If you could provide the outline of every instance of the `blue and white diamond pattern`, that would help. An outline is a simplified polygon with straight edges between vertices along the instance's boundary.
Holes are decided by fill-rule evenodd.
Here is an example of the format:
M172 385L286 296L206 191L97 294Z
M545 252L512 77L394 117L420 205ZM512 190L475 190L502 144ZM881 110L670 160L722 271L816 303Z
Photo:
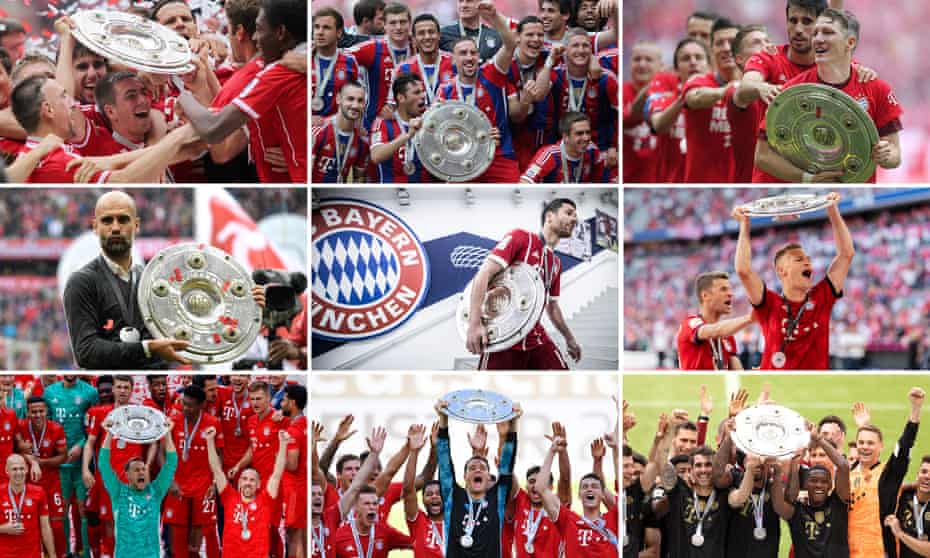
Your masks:
M397 255L389 243L370 233L351 230L344 230L322 237L314 243L312 251L313 291L325 299L337 304L354 306L371 304L380 300L393 290L399 278L399 264Z

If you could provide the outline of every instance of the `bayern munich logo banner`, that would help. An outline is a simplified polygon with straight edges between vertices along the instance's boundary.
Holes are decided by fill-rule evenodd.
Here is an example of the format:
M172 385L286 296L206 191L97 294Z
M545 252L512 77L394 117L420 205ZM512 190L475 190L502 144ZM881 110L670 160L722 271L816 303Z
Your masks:
M430 270L428 255L418 237L408 224L393 213L370 202L351 199L328 199L320 202L319 209L313 211L311 224L312 246L312 333L315 338L339 342L355 341L375 337L394 330L414 315L423 302L429 290Z

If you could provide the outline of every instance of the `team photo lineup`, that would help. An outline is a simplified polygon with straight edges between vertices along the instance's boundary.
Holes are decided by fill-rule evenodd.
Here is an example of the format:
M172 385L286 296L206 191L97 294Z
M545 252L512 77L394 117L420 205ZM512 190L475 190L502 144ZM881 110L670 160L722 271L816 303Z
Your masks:
M623 493L626 505L624 558L650 556L699 558L736 557L771 558L930 557L927 529L930 525L930 443L918 433L924 408L926 376L796 376L754 377L734 375L724 380L722 376L624 376L623 428ZM654 390L657 384L662 386L661 396Z
M0 440L0 456L4 464L0 494L3 523L0 527L0 557L71 557L138 558L239 556L257 558L306 556L307 464L306 377L279 375L61 375L0 375L0 418L4 433Z
M17 0L0 6L0 168L6 168L0 177L11 183L203 183L307 183L307 0L117 0Z
M930 213L926 188L886 188L842 189L837 192L770 188L667 188L655 190L627 189L624 194L625 225L624 276L625 295L644 302L624 306L624 365L626 369L731 370L739 369L792 370L927 369L930 364L930 339L927 335L927 230ZM818 203L817 207L784 206L786 213L775 217L751 213L766 204L801 204Z
M412 183L435 182L514 183L615 183L619 181L618 133L619 9L616 0L552 0L503 2L456 0L438 4L368 0L340 3L328 0L313 3L312 151L312 183Z
M919 41L930 12L923 2L905 2L899 10L886 11L880 4L850 0L793 0L753 3L732 0L670 1L660 11L649 1L624 2L624 63L629 71L623 93L624 183L722 183L927 182L927 117L925 62L900 51L900 42Z
M433 383L408 390L419 382L414 375L371 378L372 386L350 396L345 390L357 381L349 376L314 375L313 380L348 397L322 396L314 386L314 420L312 424L311 534L315 557L492 557L503 556L534 557L613 558L619 554L617 488L619 449L618 400L614 394L571 399L562 392L540 400L541 376L513 377L513 381L487 378L477 380L478 385L506 386L532 396L518 402L487 388L455 390L430 403L425 392L441 385L476 385L474 378L433 376ZM580 391L606 385L616 390L616 378L589 377L573 381ZM347 404L366 401L387 385L396 386L366 408L366 417ZM544 405L559 402L562 410L578 411L578 416L564 415L567 423L547 420L561 412ZM355 414L338 415L340 407ZM417 423L422 416L435 422ZM485 412L497 409L498 417Z

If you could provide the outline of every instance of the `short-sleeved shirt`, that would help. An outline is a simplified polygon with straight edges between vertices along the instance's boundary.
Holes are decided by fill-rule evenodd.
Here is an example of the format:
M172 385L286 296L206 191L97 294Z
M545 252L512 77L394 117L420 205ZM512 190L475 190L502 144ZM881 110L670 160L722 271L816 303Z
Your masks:
M516 94L516 90L513 84L507 79L507 75L498 68L493 59L481 65L478 71L477 78L474 88L462 84L462 92L464 97L472 99L472 103L484 113L493 126L500 130L500 142L495 153L495 157L502 156L513 160L515 155L508 115L507 100L510 95ZM440 100L460 100L457 89L459 75L440 85Z
M902 530L907 534L914 537L918 537L916 526L916 518L922 516L924 526L924 537L930 532L930 506L925 502L918 501L915 509L914 503L915 489L908 489L902 491L898 499L896 515L899 520ZM898 558L921 558L918 554L902 543L899 545Z
M725 98L721 98L710 107L696 109L685 106L683 110L685 117L686 140L688 147L686 156L684 181L690 183L709 183L713 184L729 182L734 174L734 146L730 123L727 115L729 107ZM719 88L726 84L719 75L712 72L704 75L693 76L684 84L681 95L686 96L690 91L700 88Z
M415 151L412 157L412 161L415 167L414 174L407 175L403 167L407 157L407 150L414 148L412 138L393 153L392 157L377 164L380 179L381 183L412 183L435 182L432 176L423 165L419 151ZM395 111L394 119L384 120L379 117L375 119L371 132L370 143L372 147L389 143L407 131L409 124Z
M734 336L712 339L701 340L698 336L699 331L706 323L700 314L693 314L686 317L680 324L677 335L677 345L679 357L679 370L714 370L719 368L715 362L714 354L719 353L718 358L722 359L725 368L729 367L730 357L738 354L736 341Z
M392 482L384 494L379 500L378 505L378 521L387 522L392 508L401 498L402 496L403 483L397 482Z
M643 183L651 183L656 182L658 138L643 119L642 114L632 114L631 110L632 104L640 91L632 81L624 82L622 94L623 102L623 164L624 182Z
M755 308L756 315L763 333L765 345L760 368L764 370L780 369L791 370L821 370L829 368L829 324L833 305L842 296L842 292L837 292L830 281L829 277L825 277L811 289L806 300L801 302L788 301L771 289L764 288L762 301ZM781 349L789 321L797 317L803 305L804 310L784 349ZM773 362L773 355L777 352L783 352L785 357L784 365L777 368Z
M517 493L514 505L514 513L515 557L520 558L558 558L561 544L561 536L559 530L542 507L534 508L526 491L521 488ZM528 540L528 535L532 523L537 525L533 543L533 554L528 553L525 547Z
M259 490L255 498L249 503L244 502L239 492L232 487L231 483L227 483L220 496L223 505L224 515L223 547L225 556L229 558L267 558L270 546L269 527L273 522L273 514L276 509L275 500L271 498L264 488ZM243 513L250 533L247 544L242 537L243 529Z
M849 552L847 524L848 518L848 506L844 503L834 491L828 498L824 505L817 507L795 503L794 507L795 511L789 522L795 558L849 558Z
M555 524L565 544L565 556L576 558L608 558L617 556L618 550L618 507L614 507L598 521L592 523L598 526L597 530L579 515L564 505L559 508L559 515Z
M225 439L218 420L206 412L201 412L199 423L187 421L181 412L175 412L173 417L174 427L171 433L178 455L178 464L175 481L185 497L197 498L203 496L213 482L213 478L207 455L207 441L203 434L205 430L211 427L216 428L215 447L219 449L225 447ZM187 459L184 459L185 447L189 444ZM190 435L189 441L185 439L185 427Z
M247 430L249 435L252 452L252 458L251 467L257 471L262 479L270 478L274 468L274 463L279 444L278 431L289 427L289 421L286 417L277 422L272 420L274 413L270 411L262 421L257 414L250 416L247 421Z
M684 177L686 147L685 138L685 123L683 114L680 114L668 132L658 135L656 176L657 182L670 183L682 182ZM680 93L681 85L677 75L669 72L658 72L649 86L644 107L644 116L648 123L652 116L661 112L674 102Z
M755 153L758 136L759 125L767 107L759 98L743 108L736 105L733 100L737 87L728 87L725 96L725 100L727 104L727 117L729 121L733 140L734 170L731 182L736 183L751 183L753 174Z
M307 444L308 436L306 416L302 415L295 419L291 420L287 430L292 440L288 444L288 451L297 450L299 455L298 462L298 467L296 471L291 471L285 470L282 479L282 487L285 491L296 490L302 491L306 496L307 492Z
M435 88L433 92L434 97L438 95L439 85L444 82L451 79L456 75L456 70L452 60L452 56L448 52L439 51L436 63L432 64L424 64L421 66L420 61L414 56L407 59L399 65L394 75L394 79L398 75L405 73L411 73L419 76L423 79L424 87L426 87L427 79L435 79ZM429 107L429 98L426 97L425 101Z
M0 486L0 515L2 515L2 523L8 523L14 519L14 506L18 506L22 495L22 506L20 510L20 520L24 528L24 533L20 535L6 535L0 534L0 558L41 558L42 552L40 518L49 515L45 491L39 486L28 484L24 486L25 493L14 493L15 502L11 503L9 495L9 482L3 482Z
M125 469L126 464L130 459L143 457L143 445L129 442L125 440L117 439L111 441L111 464L118 479L122 482L128 482ZM103 444L107 432L103 427L106 417L114 408L113 404L95 406L88 410L85 421L87 436L96 436L94 451L94 456L96 456ZM100 473L98 467L97 474L98 478Z
M749 58L744 68L744 74L754 70L760 73L764 81L776 85L783 85L796 76L814 66L812 65L802 65L792 62L788 57L789 44L779 45L774 55L764 51L759 51Z
M412 521L406 520L408 531L413 539L413 550L415 558L444 558L443 554L444 540L444 524L442 520L434 522L429 519L426 513L422 510L418 510L417 517Z
M373 122L388 100L395 71L395 57L398 63L409 57L413 50L412 45L408 44L406 49L392 49L387 40L380 38L374 38L348 48L347 53L353 56L358 63L360 78L366 85L366 106L363 116L363 126L366 130L371 128Z
M80 165L76 165L70 169L66 169L67 164L80 156L73 148L66 144L53 150L42 159L26 180L27 183L74 183L74 177ZM99 171L90 178L90 183L105 183L110 175L110 171ZM22 152L29 152L40 143L32 138L28 138Z
M267 115L281 136L279 144L283 152L291 182L307 183L307 81L307 75L282 66L276 62L265 66L232 102L245 114L263 124L262 117ZM256 138L250 138L251 145L255 146Z
M488 258L505 268L516 262L523 262L536 268L541 274L546 290L548 300L557 300L560 293L560 277L562 265L560 258L554 251L546 245L541 236L522 229L514 229L504 236L489 254ZM514 345L512 349L526 351L542 345L549 339L542 325L538 322L523 341Z
M35 429L29 419L21 419L19 425L19 434L23 441L32 444L32 454L42 459L54 458L63 449L67 452L67 445L64 430L61 425L54 421L47 419L44 429ZM60 490L60 480L58 466L41 465L42 476L39 483L50 495L54 489Z
M413 539L390 526L386 522L379 521L374 526L374 540L371 558L387 558L391 550L398 549L408 549L413 548ZM347 523L338 529L333 537L333 545L335 549L335 558L365 558L371 534L358 536L361 547L361 553L357 547L353 535L352 524Z
M551 70L550 77L552 85L551 94L554 100L555 111L554 122L559 122L564 114L570 111L569 87L574 88L576 97L583 92L580 111L588 116L592 125L592 141L603 151L618 145L617 123L619 112L620 94L618 77L608 70L603 71L597 81L587 77L576 79L569 76L566 65L561 65Z
M314 167L312 173L312 182L317 184L328 183L347 182L349 173L354 167L356 176L364 172L370 156L369 139L363 130L357 128L348 133L336 128L334 116L328 118L322 126L312 128L313 154ZM343 158L340 172L337 154L337 141L339 152Z
M247 419L254 414L247 392L244 388L243 393L238 395L231 391L220 397L219 402L219 419L224 437L225 445L223 452L223 466L226 471L232 468L247 452L250 442L247 427ZM239 436L236 435L237 425L239 429Z
M726 537L726 530L732 510L728 503L728 489L714 489L714 502L708 510L707 506L711 497L696 496L699 503L695 500L695 492L680 478L677 484L668 494L669 502L669 512L663 519L667 527L666 532L668 539L667 544L663 543L663 547L671 549L670 558L718 558L725 555ZM703 544L699 546L692 545L692 538L696 533L699 522L698 506L706 514L703 519L702 528Z
M59 423L65 431L68 449L82 443L86 440L85 424L85 415L89 408L99 403L99 394L89 383L79 379L72 388L66 388L63 381L57 382L47 387L44 394L44 398L48 406L48 414L49 418ZM80 468L81 462L71 463L62 463L61 468Z
M823 82L820 78L816 67L811 68L793 78L785 84L785 89L801 84L812 83L827 85L837 88L853 98L868 114L873 121L880 137L886 136L904 129L900 120L903 110L900 104L888 83L880 79L875 79L865 83L860 83L857 66L851 65L849 79L843 85L836 85ZM753 177L753 182L784 182L759 170ZM765 138L765 118L760 124L760 136ZM874 172L867 182L876 183L876 175Z
M567 182L564 177L563 160L561 149L562 141L557 144L545 146L539 149L530 165L522 175L521 180L528 180L534 183L585 183L598 182L603 178L604 162L604 157L595 144L590 143L580 157L575 159L566 156L568 177ZM577 172L578 180L574 179Z

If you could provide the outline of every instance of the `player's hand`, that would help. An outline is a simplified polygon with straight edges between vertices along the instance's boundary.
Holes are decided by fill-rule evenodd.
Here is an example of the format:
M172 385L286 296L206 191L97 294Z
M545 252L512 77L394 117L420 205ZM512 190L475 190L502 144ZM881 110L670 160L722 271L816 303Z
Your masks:
M747 474L751 474L755 472L755 470L762 466L762 462L759 456L752 454L746 454L744 461L744 467Z
M709 417L712 413L713 409L713 403L712 398L707 392L707 386L702 384L700 387L699 395L701 415Z
M618 17L618 6L616 0L599 0L598 5L598 9L600 17L605 18Z
M556 437L561 438L567 442L567 432L563 424L557 421L553 421L551 425L552 431L552 435L544 435L545 438L551 440Z
M410 425L408 429L407 442L409 449L413 451L418 451L424 447L427 439L425 425L420 424Z
M376 427L372 429L371 437L365 438L370 451L377 454L382 451L387 435L386 430L382 427Z
M213 484L211 484L206 492L204 496L204 500L206 501L211 500L216 496L216 486Z
M908 395L908 398L913 408L919 409L922 406L925 399L925 392L922 388L916 387L912 387Z
M835 183L840 181L839 179L845 174L844 171L836 170L823 170L825 171L820 171L812 175L811 182L814 183Z
M191 364L191 361L178 354L177 351L183 350L191 346L188 341L165 338L162 339L149 340L149 351L154 355L159 357L163 360L169 362L177 362L183 364Z
M770 105L778 94L783 90L782 86L775 85L765 82L757 84L757 86L759 92L760 98L766 105Z
M869 408L865 404L864 402L855 402L852 408L852 412L854 420L858 428L860 428L871 423L871 416Z
M238 465L234 465L227 473L227 478L230 480L234 480L236 476L237 476L239 472L239 468Z
M385 103L380 112L378 116L384 120L393 120L394 116L395 106Z
M477 9L479 17L483 17L487 21L492 22L497 15L497 9L492 0L483 0L478 3Z
M501 137L500 134L500 130L495 127L490 129L489 135L494 141L495 142L495 146L499 146Z
M272 146L266 148L264 153L265 155L265 159L271 167L274 172L282 174L288 174L288 169L287 162L280 146Z
M550 67L554 67L558 65L565 51L564 45L558 44L552 46L547 61Z
M886 516L884 521L884 525L890 528L893 534L897 539L901 535L902 531L900 523L898 519L894 514L889 514L891 515Z
M67 463L71 463L75 462L81 458L83 453L83 448L81 444L76 444L70 448L67 459Z
M741 412L746 406L748 399L748 391L744 388L740 388L737 392L731 394L728 409L728 416L732 418Z
M351 427L354 421L354 416L350 414L346 416L341 420L333 437L333 441L336 443L342 443L356 433L358 430L352 430Z
M263 285L256 285L252 287L251 293L252 297L256 304L263 309L266 307L265 289Z
M13 536L22 535L25 531L24 524L20 523L16 523L11 521L4 524L0 527L0 533L7 535L15 535Z
M73 28L76 26L73 21L69 16L65 15L57 19L54 23L54 29L57 34L61 37L70 36Z
M284 417L283 413L279 410L276 410L272 415L272 422L273 422L277 423L282 421Z
M36 483L40 482L42 477L42 473L40 465L36 462L31 464L30 471L30 476L31 482Z
M885 168L893 167L896 162L895 149L893 145L888 140L880 140L873 146L871 155L876 164Z
M483 353L488 342L488 337L486 327L480 322L469 324L466 336L466 347L469 352L473 354L481 354Z
M591 56L587 72L587 76L589 80L595 81L599 80L604 69L600 66L598 58L595 56Z
M594 460L602 459L606 454L606 447L603 438L596 438L591 442L590 446L590 450L593 461Z
M314 446L317 443L327 440L323 437L324 429L322 424L316 421L311 421L311 442Z
M82 481L86 489L89 491L92 489L95 483L95 479L93 475L88 471L84 471L82 474Z
M64 142L63 139L54 134L49 134L43 138L40 142L34 149L34 151L38 151L44 156L61 146Z
M624 412L622 419L623 421L623 432L625 433L635 427L637 423L637 420L635 414L631 412Z
M617 148L613 147L609 147L605 154L605 167L612 168L618 166L619 162L619 157Z
M434 409L439 417L445 417L446 415L444 411L449 405L448 401L444 400L437 400L434 405Z
M749 216L745 207L743 206L735 206L731 214L731 215L735 220L741 224L746 223L748 224L750 220L750 216Z
M672 412L672 420L671 424L676 425L690 421L689 420L689 414L687 410L681 409L674 409Z
M430 439L431 446L435 447L438 443L439 421L434 421L431 426L431 430L429 439Z
M202 433L202 437L207 440L215 439L217 432L215 427L211 426L211 427L204 429Z
M582 353L582 349L581 347L574 338L566 339L566 343L569 355L576 363L581 360Z
M487 431L483 424L478 424L474 433L467 433L467 437L469 444L473 451L473 455L479 455L486 450L487 440Z
M300 358L300 353L299 348L296 344L289 340L279 338L272 342L269 348L269 361L274 362L279 362L283 360L295 360Z
M305 54L301 54L293 50L289 50L278 60L278 64L283 67L299 73L306 74L307 72L307 57Z
M874 80L878 78L878 74L875 70L871 68L857 63L856 68L858 76L858 83L866 83Z
M421 117L417 117L410 120L408 128L408 133L411 138L419 131L422 126L423 121Z
M665 413L661 413L658 422L656 432L656 439L661 438L665 436L668 431L669 424L670 424L668 415Z
M542 88L535 79L531 79L523 84L522 92L526 94L527 100L526 104L539 101L543 98Z
M176 497L181 497L183 494L179 486L177 483L172 481L172 482L169 488L169 493L170 493Z
M278 431L279 444L287 446L292 440L292 436L285 430L283 429Z

